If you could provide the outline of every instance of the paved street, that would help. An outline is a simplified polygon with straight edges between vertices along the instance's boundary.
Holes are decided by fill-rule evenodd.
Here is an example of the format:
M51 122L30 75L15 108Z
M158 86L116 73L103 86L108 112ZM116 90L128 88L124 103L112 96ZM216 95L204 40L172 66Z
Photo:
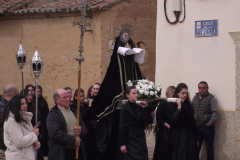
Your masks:
M153 156L154 149L155 145L155 138L153 134L153 132L150 133L152 134L147 134L146 138L147 142L148 152L149 160L152 160Z

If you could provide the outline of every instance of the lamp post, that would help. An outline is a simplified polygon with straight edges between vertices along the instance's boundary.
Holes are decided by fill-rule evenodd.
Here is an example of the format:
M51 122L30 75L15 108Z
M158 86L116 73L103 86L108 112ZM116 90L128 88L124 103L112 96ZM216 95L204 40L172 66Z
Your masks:
M35 89L36 105L35 120L36 128L39 126L37 126L38 114L38 97L37 93L38 87L38 81L42 78L43 74L43 69L44 63L41 59L39 54L37 50L36 50L34 55L32 61L30 59L30 64L31 64L30 68L30 72L31 76L35 81L35 87L36 85ZM36 155L36 160L37 158L37 153Z
M23 73L25 69L24 64L25 66L26 61L26 57L27 55L24 49L21 44L20 44L19 48L16 54L17 64L18 68L21 72L22 74L22 86L23 96L24 94L24 82Z

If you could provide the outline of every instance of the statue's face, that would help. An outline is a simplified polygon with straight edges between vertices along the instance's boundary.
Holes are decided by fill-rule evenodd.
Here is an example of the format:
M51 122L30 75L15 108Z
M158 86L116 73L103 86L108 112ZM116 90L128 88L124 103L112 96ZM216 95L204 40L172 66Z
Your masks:
M129 38L128 33L123 33L123 38L124 40L128 40Z
M129 32L125 31L123 31L120 37L120 40L124 42L125 43L127 43L129 40Z

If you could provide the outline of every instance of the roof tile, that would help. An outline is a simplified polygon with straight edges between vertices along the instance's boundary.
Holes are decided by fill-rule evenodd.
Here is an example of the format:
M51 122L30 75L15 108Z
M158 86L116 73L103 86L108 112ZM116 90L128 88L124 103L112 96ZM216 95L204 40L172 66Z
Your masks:
M4 14L6 12L10 12L14 14L19 14L19 13L23 14L32 13L37 13L42 12L40 13L51 12L69 12L69 11L73 12L81 9L84 0L57 0L49 2L44 3L39 5L36 5L25 8L22 9L21 6L14 10L9 10L13 7L22 3L22 5L23 7L25 3L28 3L32 0L0 0L0 14ZM105 9L123 0L87 0L87 9L90 10Z
M10 0L12 1L6 0L0 0L0 13L2 13L2 14L12 7L22 2L22 0Z

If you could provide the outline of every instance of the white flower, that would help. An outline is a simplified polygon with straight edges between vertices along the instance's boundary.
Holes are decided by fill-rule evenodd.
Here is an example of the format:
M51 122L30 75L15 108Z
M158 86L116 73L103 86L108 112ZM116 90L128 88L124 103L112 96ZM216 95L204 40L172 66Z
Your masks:
M142 82L144 84L145 84L149 83L147 79L143 79Z
M161 86L161 83L160 83L156 86L159 87Z
M148 88L151 89L154 87L151 85L149 85Z
M135 86L137 90L140 90L141 87L138 85Z
M160 91L160 87L158 87L155 89L159 92Z
M144 91L144 95L147 95L145 96L149 95L149 91L145 90L147 91Z
M144 90L140 89L139 92L141 94L145 93L144 92Z
M150 95L153 96L154 94L154 92L152 91L150 91Z
M150 81L150 83L149 84L153 86L154 86L154 82Z
M157 91L154 92L155 96L157 96Z
M149 90L148 86L144 86L144 88L143 86L144 90L148 91Z
M138 83L142 83L142 80L138 80Z
M150 82L147 78L146 80L146 84L149 84Z
M133 86L132 82L129 80L127 83L128 86Z

